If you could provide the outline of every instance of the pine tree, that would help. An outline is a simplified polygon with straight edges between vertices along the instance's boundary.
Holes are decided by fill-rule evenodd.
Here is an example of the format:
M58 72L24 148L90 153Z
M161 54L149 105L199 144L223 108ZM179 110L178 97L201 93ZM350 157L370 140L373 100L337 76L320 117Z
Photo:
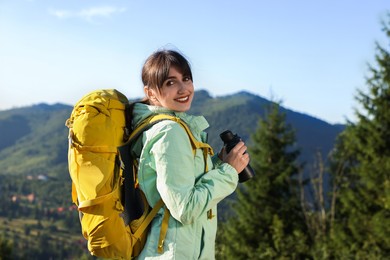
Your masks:
M369 76L366 80L367 91L359 90L356 96L357 102L361 105L361 109L354 110L357 117L356 122L348 122L346 129L340 136L338 140L332 162L332 174L335 185L335 211L332 237L334 245L334 254L335 258L374 259L383 259L390 256L390 115L390 52L377 43L376 66L369 65ZM390 29L384 24L384 32L390 39Z
M237 192L237 197L231 206L232 214L219 228L217 243L217 257L223 259L284 259L302 259L308 250L306 244L306 228L299 201L298 176L301 166L296 162L300 152L294 148L295 143L295 135L293 129L285 122L285 114L281 112L279 104L275 104L270 107L270 111L264 120L260 120L258 129L252 136L253 145L248 149L252 159L250 163L256 174L254 178L241 185Z
M5 239L1 237L0 238L0 259L4 259L4 260L8 259L12 259L12 245L10 241Z

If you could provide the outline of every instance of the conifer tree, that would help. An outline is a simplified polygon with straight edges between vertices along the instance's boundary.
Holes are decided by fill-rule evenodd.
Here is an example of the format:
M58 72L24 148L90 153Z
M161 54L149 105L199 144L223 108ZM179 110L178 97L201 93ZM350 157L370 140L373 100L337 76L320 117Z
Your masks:
M0 259L4 259L4 260L8 259L12 259L12 245L10 241L5 239L1 237L0 238Z
M217 242L217 257L221 259L279 259L284 257L288 259L302 259L308 250L306 244L306 228L299 200L297 179L301 166L296 162L300 152L293 146L296 144L294 130L285 122L285 114L281 112L279 104L274 103L270 108L269 112L265 119L260 119L258 129L252 136L253 145L250 146L249 151L251 158L250 164L256 173L255 177L241 185L237 192L237 197L231 205L232 212L229 218L220 225Z
M377 53L375 57L375 65L368 65L369 75L366 80L367 91L359 90L356 96L357 101L362 108L354 110L357 117L356 122L348 122L345 131L339 136L332 162L332 174L335 185L335 209L332 238L334 245L333 257L343 259L383 259L390 256L390 55L389 51L377 44ZM390 28L383 23L386 34L390 40Z

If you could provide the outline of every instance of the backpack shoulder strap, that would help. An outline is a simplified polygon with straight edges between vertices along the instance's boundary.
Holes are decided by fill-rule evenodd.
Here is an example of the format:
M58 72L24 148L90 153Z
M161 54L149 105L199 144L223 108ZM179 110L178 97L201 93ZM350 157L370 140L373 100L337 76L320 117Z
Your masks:
M165 120L169 120L177 122L186 132L190 139L194 154L196 149L201 149L205 152L211 155L215 154L214 153L213 150L209 144L198 141L195 137L194 137L191 131L185 122L178 117L166 114L156 114L158 115L153 115L144 120L141 124L136 127L132 132L127 143L131 142L137 139L142 132L143 132L155 124Z
M148 129L155 124L165 120L170 120L178 123L186 132L189 137L193 152L194 156L197 149L202 149L204 157L205 165L205 172L209 171L208 170L207 161L207 154L213 155L214 154L213 150L210 145L199 141L194 137L190 129L185 122L178 117L166 114L159 114L150 116L146 119L133 130L128 139L125 145L129 144L136 140L144 131ZM169 211L165 206L164 214L159 239L157 251L161 254L163 253L163 245L166 234L168 227L168 223L170 215ZM137 234L138 235L143 232L146 226L147 226L157 213L159 209L163 206L163 202L161 198L160 201L154 206L152 210L147 217L148 222L145 222L139 230Z

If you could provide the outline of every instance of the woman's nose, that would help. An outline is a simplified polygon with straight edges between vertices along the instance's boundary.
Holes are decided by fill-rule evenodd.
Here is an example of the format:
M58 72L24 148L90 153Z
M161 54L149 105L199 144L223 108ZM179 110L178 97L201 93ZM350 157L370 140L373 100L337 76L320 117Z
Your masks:
M181 81L179 83L179 92L185 90L186 86L185 82Z

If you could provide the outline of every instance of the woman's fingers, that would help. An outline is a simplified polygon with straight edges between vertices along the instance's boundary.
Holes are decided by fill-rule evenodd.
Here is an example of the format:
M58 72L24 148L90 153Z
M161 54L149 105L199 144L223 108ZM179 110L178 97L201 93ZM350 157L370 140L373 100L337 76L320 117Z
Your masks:
M225 156L224 161L228 163L236 169L239 174L248 164L249 162L249 155L250 154L246 153L247 148L244 142L240 141L241 142L237 143L235 147L231 149L231 151Z

